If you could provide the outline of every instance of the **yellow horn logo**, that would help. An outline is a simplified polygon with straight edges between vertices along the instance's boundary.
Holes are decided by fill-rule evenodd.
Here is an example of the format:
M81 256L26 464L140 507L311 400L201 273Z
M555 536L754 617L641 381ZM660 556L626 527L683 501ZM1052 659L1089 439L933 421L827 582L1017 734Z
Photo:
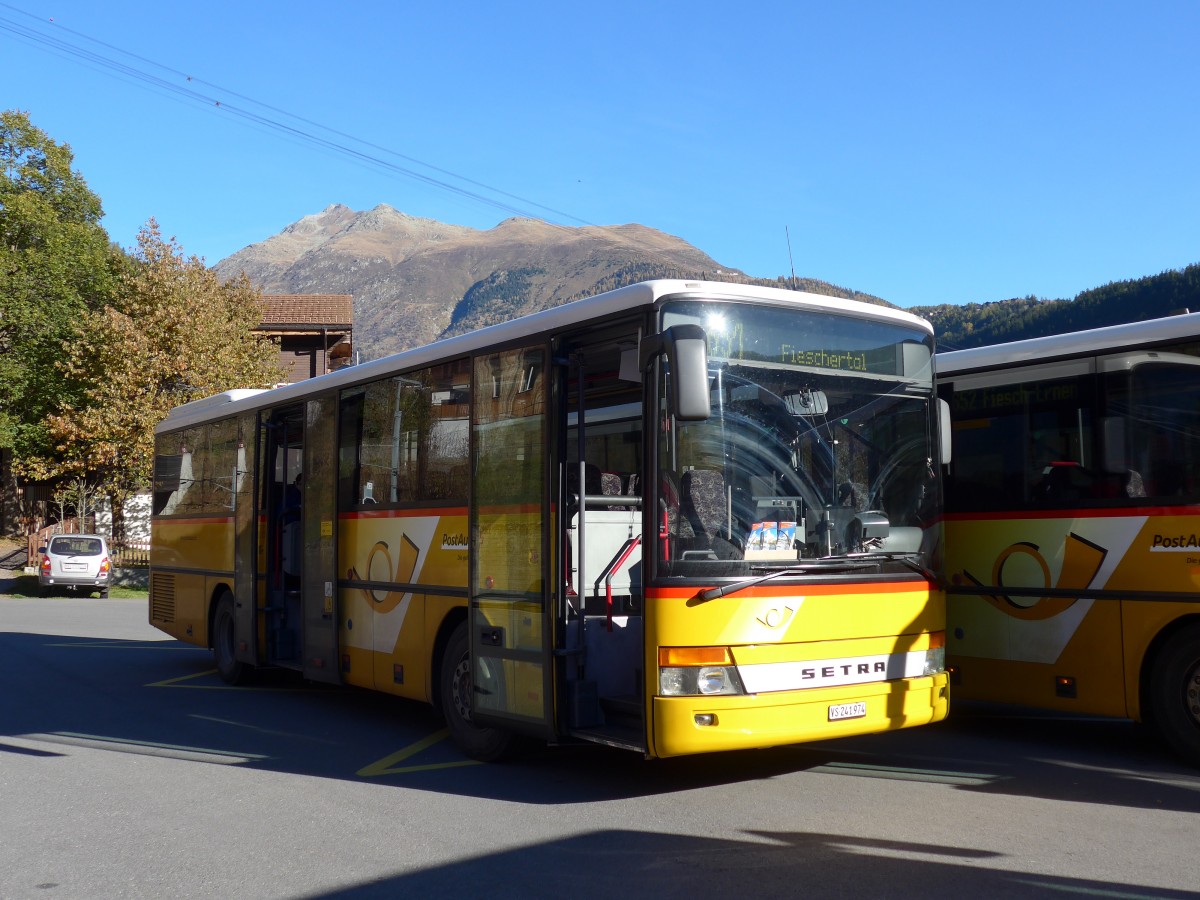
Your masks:
M405 592L374 586L383 583L411 583L420 551L407 534L402 534L399 553L394 569L390 549L385 541L377 541L368 554L366 565L367 578L363 580L354 567L349 570L348 578L353 581L366 581L369 586L360 588L362 595L374 605L376 612L383 613L388 612L399 604Z
M1052 588L1049 566L1037 545L1030 542L1018 542L1006 548L997 558L992 571L992 584L1002 588ZM1064 541L1062 568L1053 589L1082 591L1086 589L1099 570L1107 554L1107 550L1071 532ZM1078 597L1045 597L1016 596L1000 593L985 596L986 600L1001 611L1016 618L1031 620L1047 619L1061 613L1077 601ZM1041 573L1042 585L1005 584L1004 576L1006 565L1019 556L1031 558ZM964 570L963 575L977 586L984 586L973 576Z

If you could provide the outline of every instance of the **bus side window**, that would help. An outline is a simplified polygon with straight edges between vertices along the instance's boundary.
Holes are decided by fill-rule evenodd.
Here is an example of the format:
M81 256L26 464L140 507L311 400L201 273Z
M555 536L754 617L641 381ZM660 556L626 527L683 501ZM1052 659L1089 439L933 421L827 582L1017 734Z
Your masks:
M1132 465L1142 479L1144 496L1170 499L1195 495L1197 486L1192 476L1200 451L1200 390L1200 366L1161 362L1150 362L1133 369L1128 403Z
M351 509L360 502L363 493L360 451L363 415L364 392L362 388L356 388L342 393L339 412L340 421L339 428L340 439L339 454L339 509L344 510Z

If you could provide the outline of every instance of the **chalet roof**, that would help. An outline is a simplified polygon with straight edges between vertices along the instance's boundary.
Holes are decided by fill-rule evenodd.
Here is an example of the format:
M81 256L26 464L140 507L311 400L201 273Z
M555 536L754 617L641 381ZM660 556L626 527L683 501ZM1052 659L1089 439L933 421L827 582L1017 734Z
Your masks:
M268 329L281 326L300 327L325 327L349 329L353 322L353 296L348 294L281 294L277 295L262 295L262 311L260 328Z

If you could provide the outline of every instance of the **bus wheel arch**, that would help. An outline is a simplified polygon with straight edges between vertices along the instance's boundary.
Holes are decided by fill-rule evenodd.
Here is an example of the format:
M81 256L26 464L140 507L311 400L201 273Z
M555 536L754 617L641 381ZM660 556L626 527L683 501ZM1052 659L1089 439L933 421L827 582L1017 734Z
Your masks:
M442 679L445 670L444 661L448 645L458 626L466 622L467 612L464 607L457 607L450 610L441 623L434 641L430 667L431 677L430 700L436 712L444 714L443 707Z
M437 704L445 719L447 728L458 747L469 757L486 762L495 761L506 755L512 743L513 735L502 729L476 725L470 719L470 694L472 687L471 663L469 652L467 620L464 615L450 632L439 660L438 672Z
M1193 764L1200 764L1200 617L1191 617L1176 623L1175 627L1159 636L1148 654L1142 683L1145 687L1142 698L1143 718L1173 751Z
M228 588L223 586L217 590L210 606L209 645L212 650L219 675L227 684L236 685L245 683L250 679L251 667L236 658L235 596Z

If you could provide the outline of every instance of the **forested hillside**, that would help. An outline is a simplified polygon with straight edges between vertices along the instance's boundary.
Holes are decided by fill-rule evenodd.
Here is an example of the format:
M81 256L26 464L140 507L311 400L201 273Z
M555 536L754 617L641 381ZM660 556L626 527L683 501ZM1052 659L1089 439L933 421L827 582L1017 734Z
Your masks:
M1200 263L1185 268L1139 279L1112 283L1083 292L1072 300L1042 300L1032 297L979 304L914 307L910 311L931 320L941 349L960 349L1161 317L1183 310L1200 311Z

